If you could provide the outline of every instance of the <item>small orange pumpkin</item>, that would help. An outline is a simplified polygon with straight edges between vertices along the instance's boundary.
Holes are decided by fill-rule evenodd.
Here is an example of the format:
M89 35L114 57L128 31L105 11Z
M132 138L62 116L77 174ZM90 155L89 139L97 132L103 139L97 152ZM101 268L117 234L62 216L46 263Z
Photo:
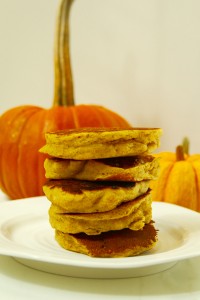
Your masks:
M92 105L74 105L72 76L70 64L69 39L69 26L68 22L70 9L73 0L62 0L59 9L57 23L55 50L55 75L54 98L53 107L49 109L29 105L16 107L9 110L0 117L0 187L11 199L15 199L43 195L42 187L45 180L44 169L43 165L45 156L37 151L45 144L44 134L48 131L84 127L128 127L130 126L126 120L112 111L100 106Z
M155 155L160 157L160 174L157 180L151 183L152 192L152 196L154 201L162 201L171 203L186 207L193 210L200 212L200 154L196 154L192 155L189 154L189 144L188 139L184 139L183 144L176 147L176 153L168 152L164 152Z

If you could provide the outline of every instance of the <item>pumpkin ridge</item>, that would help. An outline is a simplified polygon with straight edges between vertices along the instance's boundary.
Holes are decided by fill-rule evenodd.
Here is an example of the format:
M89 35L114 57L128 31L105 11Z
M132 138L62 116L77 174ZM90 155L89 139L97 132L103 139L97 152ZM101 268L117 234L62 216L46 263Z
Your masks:
M18 108L13 108L10 110L11 112L16 114L12 115L12 119L11 120L10 115L8 119L8 114L7 112L2 115L0 119L0 125L1 129L0 136L0 144L1 148L0 155L0 170L6 169L4 167L4 163L6 166L7 159L4 158L4 153L5 155L9 153L9 151L4 151L5 149L5 144L3 143L4 136L7 137L7 135L9 132L9 127L15 120L17 116L22 114L21 107L16 107ZM0 188L1 188L3 192L7 193L6 182L5 176L6 174L1 172L0 175ZM7 118L9 122L9 126L5 126L6 122ZM4 129L6 130L2 130L2 123L3 125L3 129L6 128ZM1 143L3 145L4 144L4 147L2 146L1 147ZM10 193L7 195L10 196ZM2 138L2 143L1 141ZM17 111L17 115L16 113Z
M167 192L165 195L165 201L186 207L187 207L188 203L190 203L190 208L194 210L196 205L196 189L195 180L194 182L195 176L194 171L191 165L188 161L179 161L174 164L174 166L170 174L170 177L167 182Z
M153 155L161 160L159 161L160 167L159 174L156 180L152 180L150 186L152 190L152 195L153 201L165 202L165 197L166 183L168 179L170 173L174 165L174 161L162 158L163 154L162 152L160 155L158 154Z
M0 134L0 145L2 139L2 145L3 143L3 139L5 135L6 137L9 132L9 127L12 122L15 121L15 120L17 116L22 114L23 112L20 110L24 107L15 107L17 108L13 108L9 111L12 113L14 113L15 114L11 116L9 115L8 117L8 112L3 113L0 118L0 125L1 129ZM3 148L2 148L0 152L0 156L1 158ZM7 137L10 137L10 133L9 136ZM4 125L7 124L7 126ZM3 130L2 128L3 125ZM0 162L1 164L1 159Z
M172 171L175 165L175 161L171 166L168 171L168 173L165 179L165 182L162 195L162 201L165 201L165 197L167 186L168 181L170 174Z
M111 114L110 114L106 111L102 109L100 108L102 107L97 107L97 108L99 112L99 114L102 114L103 113L106 118L104 116L104 121L108 116L109 114L109 119L112 123L112 126L115 126L115 122L113 122L113 118ZM108 122L103 121L102 123L104 127L108 126L107 123Z
M127 121L122 117L118 114L108 109L107 110L106 112L105 110L102 106L98 106L98 110L102 113L103 112L106 116L107 118L105 119L109 118L107 117L109 114L110 120L112 117L112 123L114 123L113 125L116 126L116 119L118 123L120 125L117 125L123 128L131 127ZM126 121L126 126L125 124ZM114 119L114 122L113 121Z
M6 130L4 134L5 135L7 136L8 132L11 138L16 130L16 128L14 125L15 122L19 124L19 119L24 118L24 120L23 124L20 128L20 131L18 127L18 134L17 139L13 142L9 142L8 149L4 146L3 145L1 151L2 153L2 161L1 168L5 170L8 169L9 177L9 181L7 178L7 174L4 170L4 173L1 172L2 178L2 186L10 198L14 199L21 198L21 192L19 189L18 175L17 172L19 168L18 166L19 146L19 141L25 125L27 121L27 116L25 115L33 114L38 111L39 107L35 106L30 106L26 106L16 107L17 110L20 109L19 113L16 115L14 115L12 120ZM16 170L15 172L11 172L12 169ZM16 109L13 109L13 113L14 111ZM12 184L9 183L12 182ZM11 127L11 132L10 130Z
M27 137L27 132L29 134L33 127L37 127L39 122L37 121L36 123L32 123L32 118L39 115L38 114L38 113L42 113L45 111L42 107L41 109L34 112L27 118L25 123L21 132L20 138L18 142L18 149L21 149L18 153L17 170L17 174L18 182L19 192L23 198L26 197L30 197L29 193L29 189L30 187L28 183L29 179L29 172L27 175L27 170L29 171L32 167L33 161L32 156L33 152L30 153L30 146L29 148L30 143L28 140L28 146L25 150L25 148ZM25 169L22 166L22 162L23 164L27 165L26 172L27 182L25 185L23 179L24 178L23 173ZM36 179L37 181L37 176L35 176L31 186L35 184ZM26 163L26 157L29 157L29 161ZM31 135L31 138L34 139L34 135ZM31 122L32 126L28 126ZM38 149L39 151L39 146Z
M71 109L72 114L74 122L75 128L79 128L80 126L80 124L76 114L76 108L73 106L68 107Z
M99 126L105 127L103 126L105 126L104 122L102 118L102 114L101 110L99 113L99 106L97 106L91 105L90 108L90 110L93 112L91 113L96 115L96 119L98 119L99 123L98 127Z

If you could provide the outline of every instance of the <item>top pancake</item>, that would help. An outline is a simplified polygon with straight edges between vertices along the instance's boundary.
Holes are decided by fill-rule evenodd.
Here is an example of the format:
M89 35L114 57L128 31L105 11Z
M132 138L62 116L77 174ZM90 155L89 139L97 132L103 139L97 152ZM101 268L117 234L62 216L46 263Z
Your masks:
M45 133L46 143L40 150L40 152L48 154L55 157L67 159L81 160L107 158L111 157L130 156L150 153L159 146L159 139L163 130L156 128L129 128L125 129L117 128L80 128L78 129L64 130L53 132Z

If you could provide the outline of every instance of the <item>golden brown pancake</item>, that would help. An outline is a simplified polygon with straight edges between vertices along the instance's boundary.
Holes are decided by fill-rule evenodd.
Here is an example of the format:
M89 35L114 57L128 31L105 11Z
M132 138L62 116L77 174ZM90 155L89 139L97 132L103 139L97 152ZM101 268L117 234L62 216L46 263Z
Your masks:
M159 167L159 158L149 155L144 155L142 156L136 156L124 157L112 158L93 160L74 160L55 158L47 158L44 163L44 167L46 172L46 178L53 179L74 179L94 181L131 181L152 180L157 179Z
M119 205L124 202L130 201L143 194L146 193L149 187L149 181L133 182L111 182L89 181L75 180L69 179L67 180L49 180L43 187L44 192L48 199L54 204L64 209L68 213L83 213L102 212L111 210L115 208Z
M124 203L120 205L116 208L108 212L92 213L66 214L63 210L56 206L52 205L49 211L49 217L50 223L52 227L62 232L75 234L78 233L83 232L89 235L96 235L106 231L115 230L120 230L125 228L129 228L133 230L140 230L145 224L150 222L152 217L152 213L151 206L152 201L150 192L149 192L142 196L141 196L134 200Z
M136 128L132 129L106 128L81 128L77 129L73 129L47 133L45 134L46 144L39 151L54 157L58 157L66 159L86 160L91 159L110 158L114 157L139 155L149 153L156 149L159 145L159 140L162 130L158 128Z
M49 213L49 219L52 226L55 230L55 238L63 248L95 257L121 257L137 255L152 248L157 240L157 233L151 220L152 216L151 195L149 188L150 180L156 179L158 170L158 160L149 154L159 146L162 130L158 128L80 128L47 133L45 134L46 144L40 151L50 156L45 162L46 176L50 178L43 188L45 194L52 203Z
M55 233L55 237L60 246L67 250L73 251L85 254L94 257L103 257L107 258L118 257L124 257L138 255L154 247L157 241L157 232L152 223L148 223L141 230L135 231L129 229L125 229L118 231L111 231L103 233L99 235L91 236L86 235L85 233L73 234L64 233L60 231L56 230Z

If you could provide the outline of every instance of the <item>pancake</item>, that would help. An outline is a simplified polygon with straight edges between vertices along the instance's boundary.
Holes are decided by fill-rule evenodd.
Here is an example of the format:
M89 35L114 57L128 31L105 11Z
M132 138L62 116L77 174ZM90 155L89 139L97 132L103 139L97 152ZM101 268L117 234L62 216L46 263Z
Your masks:
M152 223L152 222L145 225L142 230L134 231L129 229L125 229L118 231L111 231L103 233L99 235L89 236L84 233L76 234L73 235L56 230L55 233L55 238L61 247L68 250L88 255L94 257L103 257L107 258L120 257L124 257L138 255L154 247L157 241L157 232Z
M53 179L74 179L94 181L131 181L152 180L157 179L159 167L159 158L149 155L145 155L141 156L135 156L125 157L111 158L94 160L74 160L55 158L47 158L44 163L45 173L46 178Z
M149 153L156 149L159 145L159 139L162 131L158 128L136 128L132 129L128 128L127 129L111 128L80 128L78 129L64 130L47 133L45 134L46 144L40 150L40 152L45 153L51 156L67 159L85 160L117 157L124 156L131 156Z
M50 180L43 186L43 190L46 196L53 204L65 209L65 212L70 213L82 213L103 212L111 210L115 208L119 205L124 202L130 201L147 192L149 185L149 181L133 182L119 182L95 181L97 182L91 181L74 180L70 179L66 180Z
M120 230L125 228L129 228L133 230L139 230L143 228L145 224L150 222L152 217L152 212L151 205L152 201L150 191L143 196L141 196L136 199L122 204L116 208L108 212L94 213L67 214L63 212L63 210L56 206L52 205L49 211L49 220L52 227L56 229L65 233L70 233L74 234L82 232L86 233L88 235L97 235L107 231L116 230Z

